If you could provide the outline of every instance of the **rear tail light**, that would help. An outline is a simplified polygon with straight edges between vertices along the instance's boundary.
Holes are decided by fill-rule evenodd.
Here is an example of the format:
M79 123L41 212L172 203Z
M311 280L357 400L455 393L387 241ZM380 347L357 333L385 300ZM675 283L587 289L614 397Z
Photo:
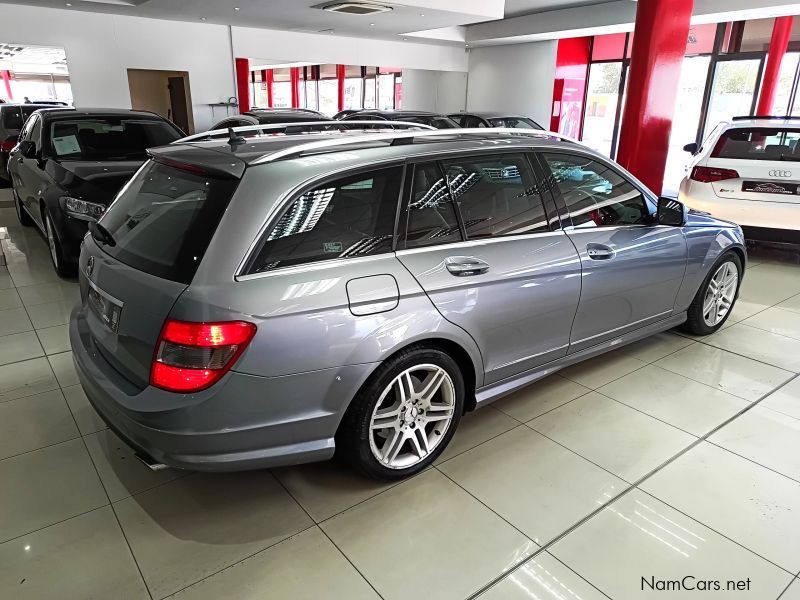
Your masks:
M695 166L692 172L690 178L695 181L706 183L710 183L739 178L739 174L736 170L710 167Z
M251 341L256 332L256 324L240 321L209 323L187 322L168 319L162 329L157 345L150 377L151 385L172 392L188 393L201 391L213 385L227 373Z
M8 138L0 142L0 151L9 152L18 144L17 138Z

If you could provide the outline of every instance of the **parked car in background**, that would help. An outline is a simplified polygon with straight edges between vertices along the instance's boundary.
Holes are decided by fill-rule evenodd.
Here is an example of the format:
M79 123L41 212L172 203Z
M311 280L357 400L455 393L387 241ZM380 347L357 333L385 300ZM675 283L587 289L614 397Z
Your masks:
M462 127L466 128L497 127L544 130L544 128L535 121L527 117L496 112L462 112L447 115Z
M25 123L18 144L10 153L9 168L13 189L13 197L19 221L24 225L37 225L46 236L55 270L61 277L74 274L81 241L86 233L88 224L97 220L123 185L147 158L146 149L171 143L185 135L177 126L156 114L131 110L47 108L35 111Z
M447 116L425 111L399 110L362 110L355 114L350 115L341 119L344 122L351 120L367 121L371 120L380 121L399 121L415 123L419 123L441 129L459 128L459 125Z
M333 118L335 120L340 120L348 116L358 113L365 109L345 109L335 114Z
M226 118L212 126L210 130L226 129L233 127L257 125L277 124L301 122L324 121L331 121L334 120L317 111L309 109L253 109L242 114Z
M683 148L694 155L688 174L680 185L679 200L694 208L712 213L716 216L734 221L741 225L748 240L800 243L800 118L772 117L742 117L721 124L710 134L700 148L695 142Z
M9 154L13 148L17 145L19 133L28 117L35 111L41 108L48 108L51 106L39 103L23 104L19 103L2 103L0 106L0 182L5 181L10 182L10 178L7 167Z
M674 199L659 199L622 168L579 144L499 129L462 134L456 129L443 131L314 133L297 136L259 136L239 146L222 137L201 144L181 142L151 151L152 158L125 187L85 240L80 259L81 303L71 315L70 336L77 372L88 398L108 425L150 465L213 471L250 469L328 459L337 451L363 473L382 479L400 479L428 467L449 444L462 415L564 367L678 325L701 336L723 326L736 300L746 261L742 232L736 225L688 211Z

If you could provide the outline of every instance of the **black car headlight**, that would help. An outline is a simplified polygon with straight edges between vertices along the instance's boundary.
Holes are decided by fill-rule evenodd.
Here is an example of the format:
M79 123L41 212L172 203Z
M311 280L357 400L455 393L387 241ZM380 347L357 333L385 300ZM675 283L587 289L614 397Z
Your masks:
M60 201L62 209L70 216L81 220L94 221L98 220L106 210L106 206L67 196L61 196Z

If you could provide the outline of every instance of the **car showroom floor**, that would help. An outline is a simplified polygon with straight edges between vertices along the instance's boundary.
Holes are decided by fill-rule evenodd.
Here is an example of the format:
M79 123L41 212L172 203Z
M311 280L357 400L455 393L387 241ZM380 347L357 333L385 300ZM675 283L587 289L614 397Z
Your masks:
M387 485L361 479L335 463L226 475L147 471L93 413L78 384L65 331L70 309L78 297L77 284L58 280L49 264L44 241L35 230L19 227L5 188L0 191L0 235L7 264L0 273L0 598L163 598L176 592L180 598L455 598L626 599L665 595L648 589L674 580L736 582L750 591L672 593L677 596L799 600L800 596L800 357L800 254L781 251L754 251L732 323L712 337L696 341L670 332L567 370L465 418L451 446L434 467L401 484Z

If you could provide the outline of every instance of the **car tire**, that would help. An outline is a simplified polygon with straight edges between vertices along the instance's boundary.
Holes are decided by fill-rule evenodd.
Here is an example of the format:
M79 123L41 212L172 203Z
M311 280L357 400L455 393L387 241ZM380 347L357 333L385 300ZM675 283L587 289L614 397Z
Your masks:
M741 259L735 251L729 251L720 256L704 280L687 312L687 321L683 324L682 329L691 334L702 336L709 335L717 331L725 324L734 308L738 296L742 278L743 265Z
M66 260L61 243L48 210L44 208L43 212L44 234L49 247L50 256L54 269L59 277L65 278L74 276L77 270L76 265L70 263Z
M398 480L412 475L426 468L443 452L454 434L464 410L465 390L464 378L454 359L441 349L421 346L411 346L388 359L372 374L359 391L348 408L336 436L337 452L357 470L370 477L382 480Z
M14 204L15 210L19 221L21 225L28 227L34 224L32 217L28 214L27 210L23 207L21 201L18 196L15 189L12 186L12 197Z

